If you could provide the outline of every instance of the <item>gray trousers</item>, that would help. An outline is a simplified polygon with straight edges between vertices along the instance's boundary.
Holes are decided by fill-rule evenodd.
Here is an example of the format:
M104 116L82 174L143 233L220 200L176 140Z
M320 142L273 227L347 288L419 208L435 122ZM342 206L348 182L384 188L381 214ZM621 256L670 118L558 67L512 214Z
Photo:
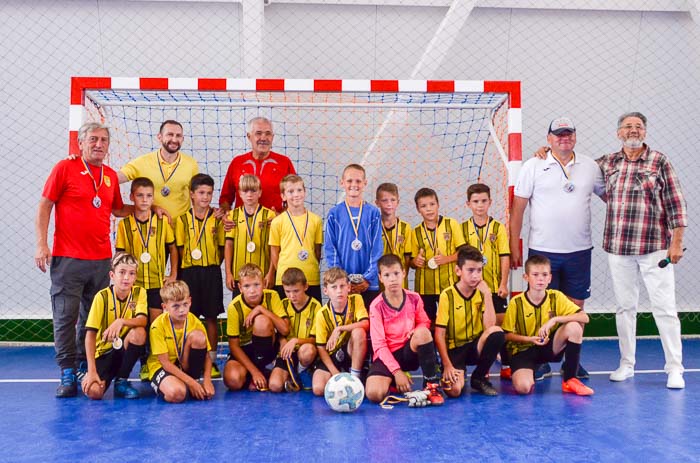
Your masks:
M68 368L75 368L79 361L85 360L85 324L95 294L100 290L109 286L110 259L98 260L85 260L66 257L53 257L50 265L51 286L50 291L52 303L53 323L53 330L57 364L61 370Z

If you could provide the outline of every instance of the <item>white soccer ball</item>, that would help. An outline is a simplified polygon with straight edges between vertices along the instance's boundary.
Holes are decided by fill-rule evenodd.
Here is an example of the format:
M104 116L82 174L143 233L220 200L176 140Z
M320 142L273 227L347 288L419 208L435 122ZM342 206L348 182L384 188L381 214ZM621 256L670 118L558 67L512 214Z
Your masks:
M337 412L353 412L359 408L364 398L364 387L361 381L357 378L348 373L340 373L331 377L326 384L324 391L324 396L326 401L330 408Z

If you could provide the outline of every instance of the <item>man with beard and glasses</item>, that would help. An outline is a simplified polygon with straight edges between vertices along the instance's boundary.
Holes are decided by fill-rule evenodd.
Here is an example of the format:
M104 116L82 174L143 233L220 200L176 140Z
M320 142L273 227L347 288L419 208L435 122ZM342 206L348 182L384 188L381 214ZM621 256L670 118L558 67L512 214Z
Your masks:
M618 118L617 135L623 144L621 151L606 155L597 160L604 175L607 200L607 209L602 248L607 252L617 306L616 321L621 356L619 368L610 375L610 381L623 381L634 376L637 312L639 291L638 276L642 279L649 295L651 310L659 332L665 356L665 371L668 375L666 388L681 389L685 387L683 376L681 330L676 306L674 272L673 267L683 256L683 235L688 223L686 204L678 178L667 156L645 145L647 118L639 112L628 112Z
M120 183L140 177L147 177L154 183L154 205L163 209L173 218L183 215L190 209L189 185L193 176L199 173L199 169L196 159L180 151L184 137L182 124L174 120L166 120L161 124L157 138L161 145L159 149L135 158L122 167L118 174Z

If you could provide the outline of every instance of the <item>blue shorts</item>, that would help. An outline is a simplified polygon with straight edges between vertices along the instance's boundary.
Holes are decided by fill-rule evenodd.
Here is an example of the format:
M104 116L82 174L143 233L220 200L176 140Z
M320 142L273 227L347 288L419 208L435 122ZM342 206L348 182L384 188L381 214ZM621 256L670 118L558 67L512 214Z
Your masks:
M528 255L541 255L547 257L551 261L552 279L549 288L559 290L569 297L582 300L586 299L590 297L591 276L591 264L592 248L586 250L569 253L555 253L540 251L532 249L528 249Z

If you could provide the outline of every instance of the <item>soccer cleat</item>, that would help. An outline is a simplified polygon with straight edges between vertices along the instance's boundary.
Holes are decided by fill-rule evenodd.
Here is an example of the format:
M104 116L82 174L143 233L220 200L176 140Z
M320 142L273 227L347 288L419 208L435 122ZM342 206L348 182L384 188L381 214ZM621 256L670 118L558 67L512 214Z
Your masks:
M217 363L215 362L212 363L211 373L211 377L212 379L216 379L221 378L222 375Z
M60 398L64 398L75 397L77 394L77 385L75 372L73 368L62 369L62 374L60 379L60 383L56 391L56 397Z
M670 389L685 389L685 382L682 373L677 371L673 371L668 374L667 384L666 387Z
M84 378L87 373L88 366L86 361L81 361L77 370L75 374L77 382L81 384Z
M614 382L620 382L630 378L634 376L634 368L628 365L620 366L620 367L611 373L609 379Z
M445 400L442 391L441 391L439 383L427 383L424 390L428 393L428 400L431 406L443 405Z
M476 378L472 377L471 382L471 388L476 391L484 395L489 396L497 396L498 394L497 390L493 386L486 378Z
M537 366L537 367L534 373L534 381L540 381L547 377L552 377L552 372L551 367L549 363L545 363Z
M299 373L299 378L300 384L303 390L312 390L312 374L311 367L302 369Z
M562 392L567 393L572 393L581 396L589 396L594 394L594 390L591 388L583 384L579 379L574 377L562 382Z
M146 363L142 363L141 368L139 373L139 377L142 382L146 382L150 381L149 371L148 367Z
M580 364L579 365L577 370L576 377L579 379L589 379L590 375L588 371Z
M501 368L500 373L500 379L503 380L511 380L512 378L512 371L510 367L504 367L506 368Z
M115 383L114 394L115 397L121 397L127 399L135 399L139 398L139 391L132 387L127 379L121 378L123 379L117 379Z

